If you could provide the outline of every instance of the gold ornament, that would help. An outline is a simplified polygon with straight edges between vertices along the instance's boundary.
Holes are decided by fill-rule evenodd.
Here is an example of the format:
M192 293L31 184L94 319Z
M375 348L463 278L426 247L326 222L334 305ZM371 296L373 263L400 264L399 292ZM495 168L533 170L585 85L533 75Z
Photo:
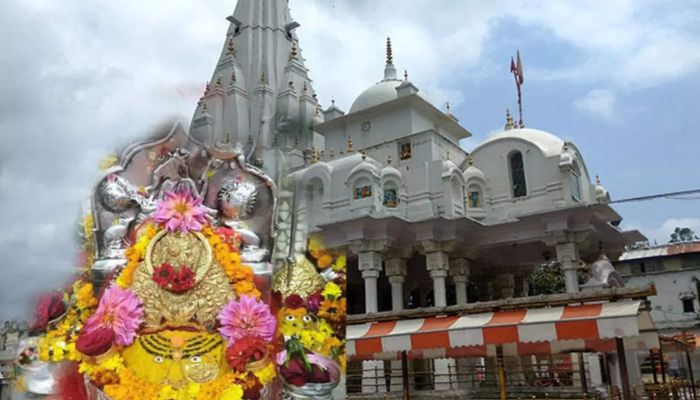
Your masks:
M145 260L136 268L132 288L142 301L144 306L144 320L149 328L156 328L165 324L169 326L180 326L189 324L193 320L202 325L211 326L215 323L219 310L232 298L234 294L228 278L222 268L213 260L211 246L201 233L172 233L163 231L156 235L147 248ZM195 274L195 286L190 291L180 294L170 292L160 287L152 278L154 268L166 262L176 268L186 266L192 269Z
M273 291L279 291L285 297L295 294L305 297L324 287L325 282L317 271L315 266L304 256L300 255L294 261L290 260L286 265L278 269L274 274L272 280L272 287Z

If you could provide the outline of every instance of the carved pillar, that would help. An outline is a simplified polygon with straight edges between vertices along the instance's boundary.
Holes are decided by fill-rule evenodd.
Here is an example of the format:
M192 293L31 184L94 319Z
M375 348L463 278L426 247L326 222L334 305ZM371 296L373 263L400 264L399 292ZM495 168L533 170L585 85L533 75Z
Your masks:
M560 263L560 267L563 272L565 280L567 293L574 293L579 291L578 278L578 270L580 267L580 262L576 243L572 241L561 243L557 243L556 246L557 259Z
M465 258L455 258L449 260L449 271L455 284L456 296L456 305L462 305L467 304L467 284L470 271L469 260Z
M514 295L514 274L510 273L501 273L496 276L496 297L503 299L512 298Z
M381 253L376 251L362 251L358 253L358 263L364 283L365 291L365 313L376 313L378 310L377 285L377 279L381 270L382 262Z
M519 274L514 277L514 297L527 297L529 292L528 275Z
M426 262L428 271L433 281L434 303L435 306L446 306L446 292L445 279L447 276L449 269L449 262L447 253L442 251L435 251L433 252L426 252Z
M403 310L404 306L404 287L403 287L407 273L407 259L390 255L391 258L387 258L385 262L385 272L391 285L392 297L392 311L398 311Z

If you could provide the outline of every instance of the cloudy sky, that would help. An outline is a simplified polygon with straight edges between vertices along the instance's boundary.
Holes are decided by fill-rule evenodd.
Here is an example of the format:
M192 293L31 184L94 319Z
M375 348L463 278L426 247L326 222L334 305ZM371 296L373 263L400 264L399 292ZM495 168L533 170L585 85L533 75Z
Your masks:
M385 36L393 38L395 63L437 104L451 103L453 112L474 136L462 143L467 151L504 124L504 109L516 107L512 76L508 72L509 57L520 48L525 68L525 119L528 126L549 131L576 143L585 156L591 174L598 174L615 199L700 187L700 138L694 120L700 101L700 6L691 0L658 1L636 0L585 1L329 0L291 0L292 15L302 26L297 32L320 99L326 107L332 98L345 110L363 88L382 78ZM235 0L110 1L106 0L9 0L0 2L0 290L0 320L19 313L33 290L55 286L70 273L73 255L71 238L80 203L98 175L97 162L119 143L142 135L169 115L188 121L203 85L217 60ZM700 232L699 200L659 200L618 206L628 228L637 228L653 239L663 243L676 225L689 226Z

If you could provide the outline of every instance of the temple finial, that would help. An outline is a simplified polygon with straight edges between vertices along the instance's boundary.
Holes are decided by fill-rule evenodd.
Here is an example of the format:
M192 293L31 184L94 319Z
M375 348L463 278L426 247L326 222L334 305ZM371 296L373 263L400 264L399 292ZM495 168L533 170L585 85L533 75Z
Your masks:
M392 159L391 155L389 155L391 154L387 155L387 164L390 165L391 165Z
M473 159L471 155L470 154L467 158L467 162L469 166L472 166L474 163Z
M296 45L296 41L292 41L292 45L290 53L290 61L293 60L297 59L298 54Z
M354 152L353 147L353 143L351 137L348 137L347 142L347 153L351 153Z
M510 130L515 128L516 127L513 119L511 114L510 113L509 109L506 109L506 123L504 127L505 130Z
M361 149L361 157L363 161L365 161L367 156L366 154L366 150L364 149L365 148Z
M229 37L229 39L227 43L227 54L234 55L235 57L235 46L234 42L233 37Z
M408 80L408 75L407 70L404 70L404 80L408 81L406 80Z
M392 65L393 63L393 57L392 46L390 37L387 37L386 46L386 64L388 65Z
M596 175L596 183L597 185L601 185L601 183L600 176L598 175Z

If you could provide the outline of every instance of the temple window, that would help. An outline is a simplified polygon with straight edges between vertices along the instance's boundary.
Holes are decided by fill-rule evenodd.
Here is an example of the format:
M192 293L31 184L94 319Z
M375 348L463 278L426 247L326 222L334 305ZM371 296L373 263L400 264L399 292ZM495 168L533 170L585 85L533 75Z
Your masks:
M368 179L361 179L354 185L353 192L353 199L357 200L360 199L367 198L372 196L372 186Z
M412 152L411 143L409 142L404 142L399 144L399 156L400 160L407 160L412 158Z
M392 187L388 187L384 189L384 194L383 203L386 208L394 208L398 207L399 201L397 192L396 188Z
M469 208L481 208L482 206L481 188L477 185L470 185L468 191L468 204Z
M526 196L527 192L525 176L525 172L523 160L521 153L516 151L509 156L511 174L513 195L516 198Z

